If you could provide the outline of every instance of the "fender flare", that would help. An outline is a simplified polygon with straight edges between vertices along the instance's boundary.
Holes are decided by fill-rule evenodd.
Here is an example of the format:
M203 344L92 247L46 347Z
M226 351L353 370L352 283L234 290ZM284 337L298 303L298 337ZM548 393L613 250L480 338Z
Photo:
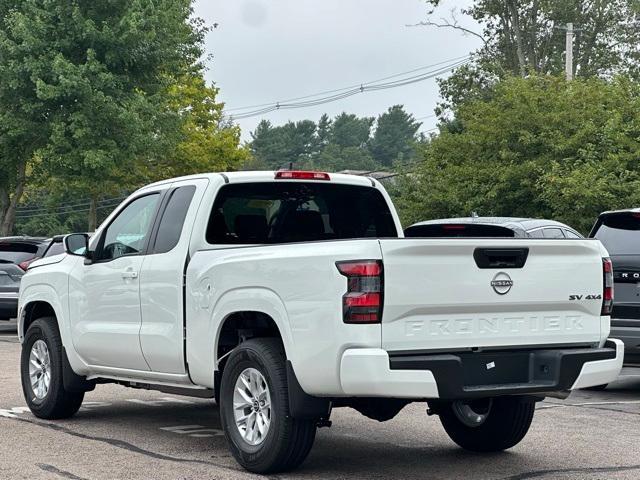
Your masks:
M258 312L269 316L275 323L280 333L287 358L291 360L293 353L293 341L287 313L284 303L274 290L262 287L242 287L225 292L217 301L212 309L213 313L211 320L211 324L215 329L213 340L214 349L213 354L214 370L217 370L217 348L222 328L229 316L241 312Z
M87 371L87 366L83 360L77 355L73 346L72 337L66 309L63 306L56 291L51 285L43 283L35 283L27 286L20 293L20 302L18 316L18 336L21 343L24 341L25 330L24 329L26 309L31 304L37 302L43 302L49 304L54 311L57 321L59 331L69 364L73 371L80 375L85 375Z

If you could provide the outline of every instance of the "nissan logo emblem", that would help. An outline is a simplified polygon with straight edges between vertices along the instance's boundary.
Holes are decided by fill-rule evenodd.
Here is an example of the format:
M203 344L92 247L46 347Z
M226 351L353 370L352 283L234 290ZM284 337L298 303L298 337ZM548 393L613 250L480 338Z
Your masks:
M498 272L494 277L490 284L493 289L496 293L500 295L504 295L508 293L513 285L513 281L507 273L503 272Z

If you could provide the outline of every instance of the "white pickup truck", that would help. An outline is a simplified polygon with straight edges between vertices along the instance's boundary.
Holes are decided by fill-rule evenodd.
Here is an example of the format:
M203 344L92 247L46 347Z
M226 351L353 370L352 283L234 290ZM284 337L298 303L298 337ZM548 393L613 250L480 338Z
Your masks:
M154 183L135 192L111 214L91 239L80 233L65 237L66 253L34 262L22 280L19 302L19 334L22 345L21 374L26 402L37 417L52 419L69 417L79 409L84 395L98 384L109 383L217 399L222 425L233 455L245 469L265 474L297 467L311 450L317 427L330 425L331 408L349 406L380 422L393 418L407 403L426 400L454 442L469 450L486 452L508 449L523 439L533 418L535 402L547 396L565 397L573 389L604 384L616 379L622 365L623 343L608 339L612 298L612 266L599 240L420 238L404 238L398 216L382 185L370 178L314 172L283 171L203 174Z

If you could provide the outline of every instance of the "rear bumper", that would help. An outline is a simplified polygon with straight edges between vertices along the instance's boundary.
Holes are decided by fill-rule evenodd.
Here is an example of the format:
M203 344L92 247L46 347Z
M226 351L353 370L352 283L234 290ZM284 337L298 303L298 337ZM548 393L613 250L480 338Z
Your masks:
M391 354L381 349L348 349L343 354L340 367L342 389L347 396L370 396L420 399L431 398L456 399L518 394L523 395L540 395L609 383L617 378L622 367L624 344L619 340L608 340L604 348L572 348L502 351L475 353L471 352L451 354Z
M0 321L7 321L17 317L18 303L18 293L8 292L0 292Z

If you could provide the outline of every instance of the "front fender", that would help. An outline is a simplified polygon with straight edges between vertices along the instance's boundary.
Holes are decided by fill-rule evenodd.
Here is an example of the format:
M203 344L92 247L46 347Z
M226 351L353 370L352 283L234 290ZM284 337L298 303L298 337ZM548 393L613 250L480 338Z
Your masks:
M18 336L21 343L24 341L25 331L26 312L28 306L36 302L43 302L49 304L54 311L56 317L61 338L66 351L69 363L74 371L79 374L83 374L87 371L87 366L75 352L71 338L71 331L68 316L69 312L62 301L53 286L45 283L32 283L21 287L19 301L18 324Z
M293 342L287 312L283 302L275 292L269 289L261 287L246 287L231 290L220 296L210 309L205 305L199 305L195 301L190 310L195 314L187 317L187 358L190 376L193 382L199 385L213 387L213 373L217 368L217 345L221 330L225 320L234 313L251 311L263 313L273 319L280 332L287 357L291 359ZM197 308L196 312L192 311Z

